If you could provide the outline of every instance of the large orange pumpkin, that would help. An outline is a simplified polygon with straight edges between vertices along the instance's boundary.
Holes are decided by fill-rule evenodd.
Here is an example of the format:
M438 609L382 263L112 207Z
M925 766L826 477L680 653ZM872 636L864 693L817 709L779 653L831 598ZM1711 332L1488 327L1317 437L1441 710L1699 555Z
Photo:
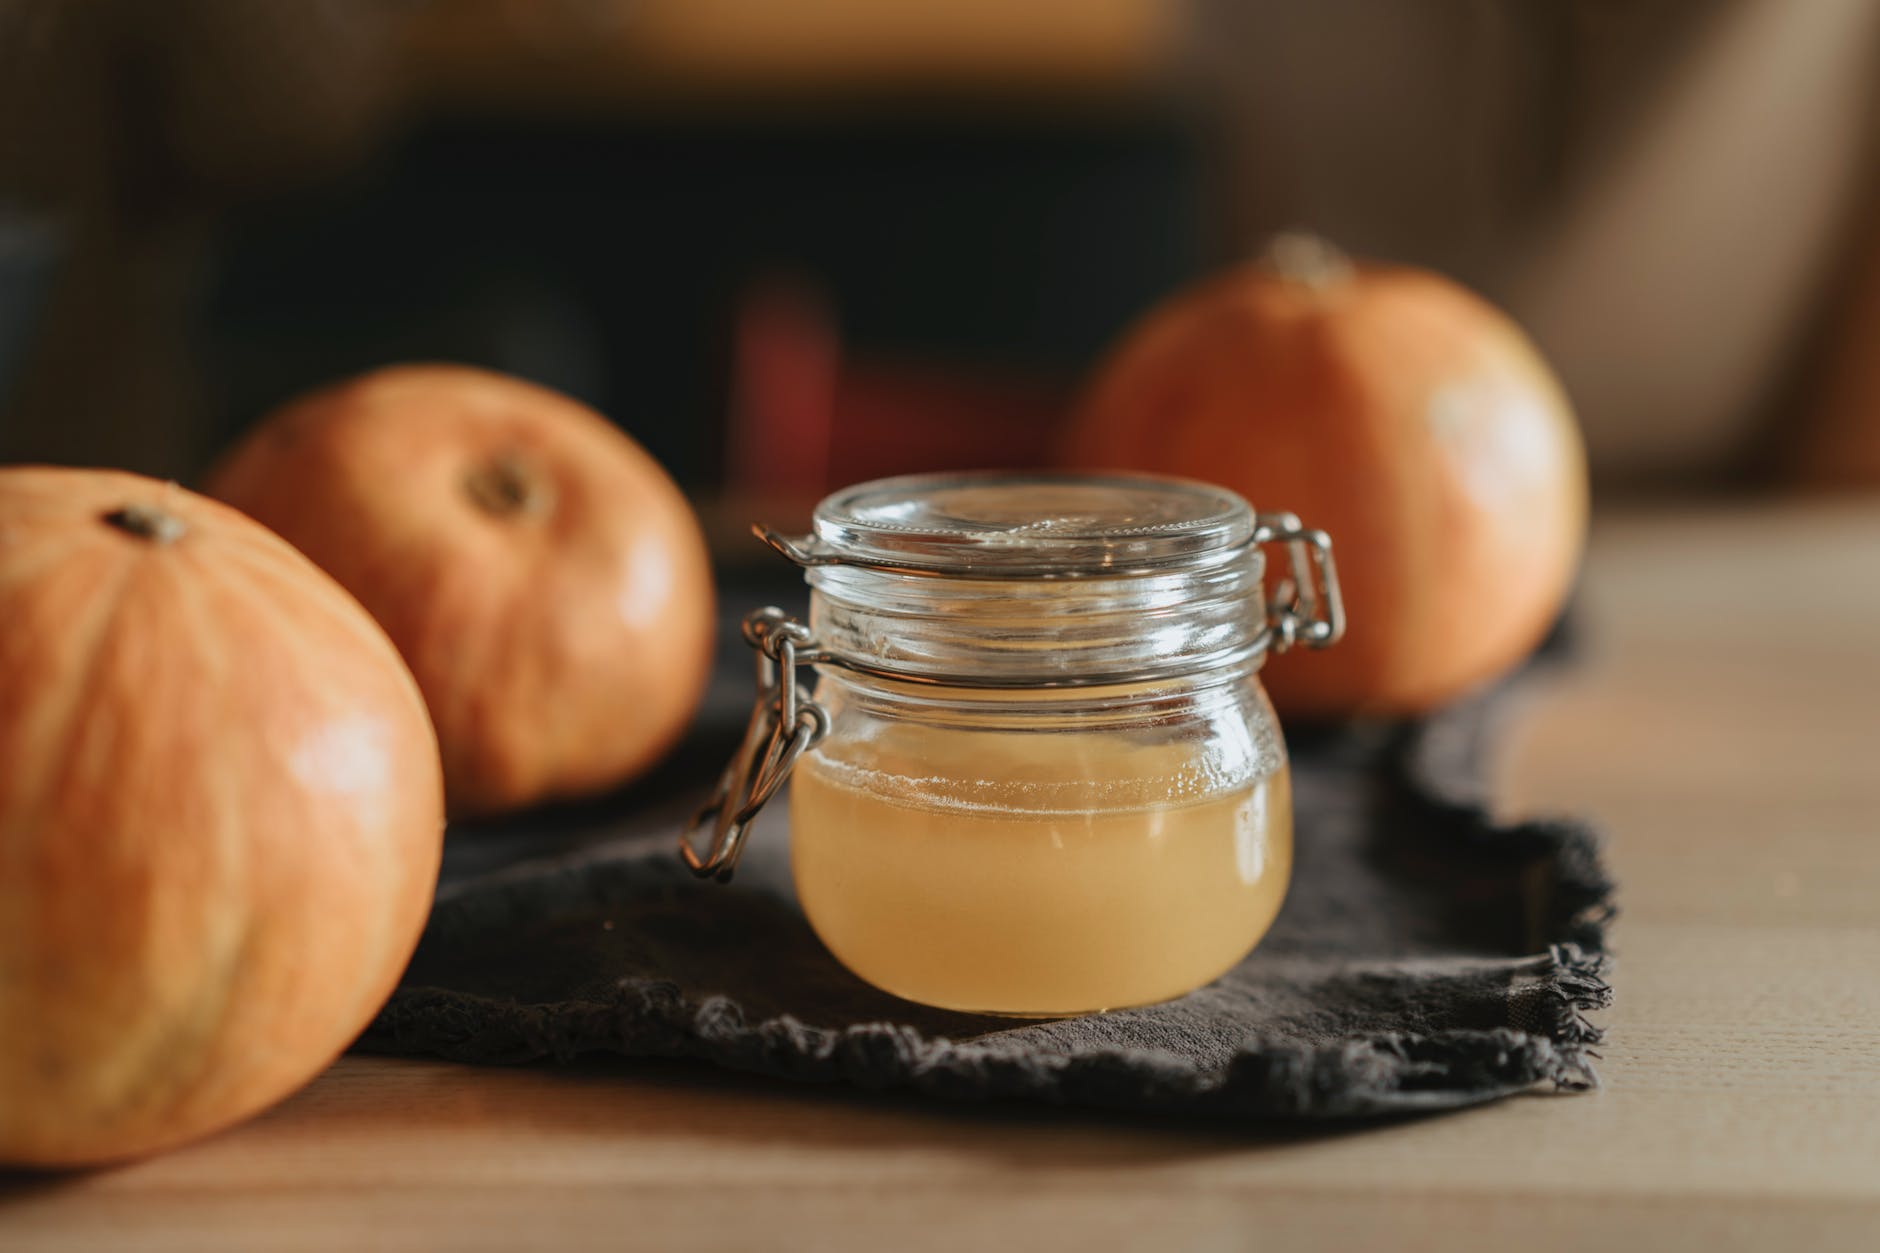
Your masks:
M323 1069L359 1032L388 995L413 950L433 893L442 842L442 785L435 741L416 686L379 626L334 582L281 540L228 507L165 484L113 471L0 468L0 1162L48 1166L97 1163L155 1152L224 1127L278 1100Z
M1075 466L1172 472L1232 486L1261 509L1290 511L1331 534L1349 613L1349 632L1339 647L1320 653L1299 649L1269 661L1265 681L1280 711L1310 718L1413 714L1441 703L1513 666L1532 649L1561 609L1581 553L1587 506L1585 455L1567 401L1551 370L1517 326L1493 306L1446 278L1417 268L1351 264L1319 241L1292 236L1267 256L1175 295L1128 332L1100 369L1064 440L1064 457Z
M683 495L649 454L601 417L566 396L516 379L470 368L438 365L388 368L313 394L266 419L213 473L207 489L276 530L336 577L380 620L413 669L438 729L452 813L479 814L606 789L646 768L682 733L703 694L713 646L713 589L703 535Z

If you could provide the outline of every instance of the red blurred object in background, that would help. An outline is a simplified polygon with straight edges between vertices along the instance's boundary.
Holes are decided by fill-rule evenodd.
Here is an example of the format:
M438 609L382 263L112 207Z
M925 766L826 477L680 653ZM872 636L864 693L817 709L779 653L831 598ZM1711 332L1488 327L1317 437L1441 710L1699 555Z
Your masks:
M847 359L829 302L810 283L774 278L755 285L741 302L736 318L727 478L732 491L819 495L851 483L892 474L990 467L1023 468L1046 464L1053 431L1067 407L1068 387L1043 376L979 366L957 367L934 361L886 358L867 360Z

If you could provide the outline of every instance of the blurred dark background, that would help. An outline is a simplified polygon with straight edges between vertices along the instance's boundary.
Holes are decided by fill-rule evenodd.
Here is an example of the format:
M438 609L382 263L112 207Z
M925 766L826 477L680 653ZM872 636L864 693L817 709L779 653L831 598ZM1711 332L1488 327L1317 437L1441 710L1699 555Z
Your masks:
M1576 400L1604 488L1880 480L1880 235L1870 180L1880 5L1867 0L1319 0L961 0L948 4L741 0L169 0L0 0L0 459L110 464L189 479L245 424L295 392L380 363L429 358L481 363L543 381L595 404L652 449L695 494L805 493L879 472L1037 459L1080 374L1129 320L1170 289L1292 225L1319 230L1354 252L1442 268L1511 309L1555 360Z

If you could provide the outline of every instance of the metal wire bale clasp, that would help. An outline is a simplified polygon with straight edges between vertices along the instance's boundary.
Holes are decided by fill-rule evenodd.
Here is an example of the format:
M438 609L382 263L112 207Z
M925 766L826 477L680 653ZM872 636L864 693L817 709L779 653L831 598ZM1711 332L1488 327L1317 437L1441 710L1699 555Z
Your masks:
M743 637L756 651L757 700L741 746L719 781L710 800L689 821L680 836L681 856L695 876L730 882L752 821L785 781L798 758L827 734L830 720L824 709L799 689L796 667L813 662L817 656L809 629L773 606L751 612L743 622ZM713 826L708 850L702 855L694 848L693 835L709 822Z
M1253 542L1258 544L1279 543L1286 545L1289 567L1288 577L1282 579L1266 606L1267 624L1264 634L1267 647L1274 652L1283 652L1301 642L1314 650L1331 646L1344 635L1346 618L1329 536L1322 530L1306 529L1296 515L1289 513L1257 514Z

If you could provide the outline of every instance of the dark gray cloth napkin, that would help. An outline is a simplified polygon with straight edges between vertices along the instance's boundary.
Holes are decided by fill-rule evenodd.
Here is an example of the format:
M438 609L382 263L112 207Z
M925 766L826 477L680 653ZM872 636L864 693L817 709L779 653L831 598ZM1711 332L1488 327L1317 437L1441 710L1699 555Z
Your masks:
M787 867L787 804L775 801L762 817L734 886L698 884L680 868L673 847L677 809L639 799L453 835L446 881L418 952L401 986L357 1047L478 1063L518 1063L597 1052L685 1058L807 1082L842 1082L960 1101L1015 1100L1228 1119L1340 1119L1459 1107L1542 1086L1579 1090L1596 1082L1590 1059L1600 1034L1582 1015L1610 1001L1602 970L1612 891L1593 834L1575 821L1494 822L1485 805L1483 773L1506 687L1413 727L1308 736L1293 743L1297 847L1293 886L1273 930L1251 956L1218 982L1172 1003L1090 1017L1025 1022L924 1009L876 991L844 971L816 940L794 903ZM536 859L487 870L521 848ZM715 743L689 765L716 757Z

